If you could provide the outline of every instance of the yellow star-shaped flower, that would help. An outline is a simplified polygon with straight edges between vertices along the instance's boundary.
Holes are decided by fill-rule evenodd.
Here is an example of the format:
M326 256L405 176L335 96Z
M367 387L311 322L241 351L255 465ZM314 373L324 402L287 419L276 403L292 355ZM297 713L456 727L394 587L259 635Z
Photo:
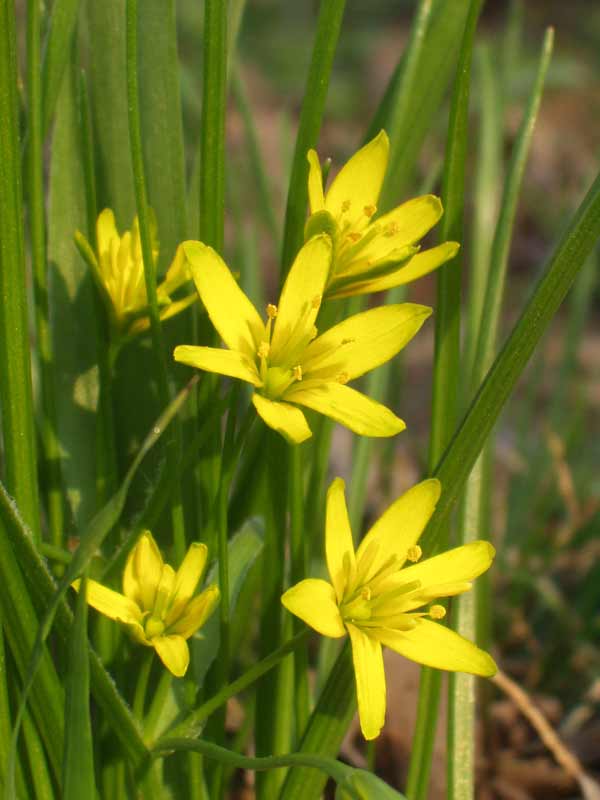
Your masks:
M87 603L108 617L125 624L136 641L146 646L153 647L166 667L177 677L185 675L189 662L189 652L187 641L209 618L219 600L219 588L213 584L198 595L193 596L206 565L207 549L203 543L192 543L181 565L177 571L164 562L154 539L149 531L145 531L129 554L123 576L123 593L116 592L93 580L87 580ZM79 579L72 584L78 591L80 583Z
M91 268L93 276L105 303L113 329L120 335L128 336L137 334L149 328L148 305L138 219L134 219L131 231L125 231L122 235L118 232L113 211L107 208L100 213L96 224L97 254L93 250L83 235L77 231L75 239L81 253ZM165 280L156 287L161 321L174 316L196 300L196 294L192 293L174 302L170 296L191 279L184 256L178 247L175 257L166 274ZM158 255L158 243L153 235L153 259L155 263Z
M358 434L370 436L391 436L404 429L405 423L387 408L345 384L389 360L414 336L431 312L429 307L407 303L372 309L344 320L318 337L315 324L331 263L331 239L323 234L314 237L302 247L288 274L278 306L267 305L266 323L237 284L230 270L213 249L199 242L186 242L182 245L196 286L210 318L229 349L181 345L174 350L174 359L198 368L247 381L255 387L252 402L265 423L294 443L300 443L312 434L300 406L310 408L343 424Z
M311 236L323 229L332 236L334 243L333 264L325 292L328 298L343 297L381 291L411 282L435 269L456 255L459 248L458 243L448 242L421 252L417 243L439 220L443 212L440 199L430 194L409 200L383 216L377 217L377 205L388 163L389 153L389 139L383 129L375 138L355 153L335 177L328 191L324 193L322 172L317 152L311 149L308 153L309 169L308 190L311 215L306 226L306 235Z
M338 478L330 485L327 497L326 530L326 560L331 583L320 579L303 580L283 594L282 603L287 609L323 635L335 638L350 634L361 728L366 740L377 737L384 723L386 704L386 688L382 652L382 644L416 662L440 669L490 676L497 670L491 657L472 643L438 622L446 614L443 606L431 602L438 598L460 594L472 588L470 581L488 569L496 552L486 541L476 541L406 567L406 562L418 562L421 556L418 540L433 512L440 495L441 484L433 478L419 483L395 501L372 527L355 552L344 495L344 482Z

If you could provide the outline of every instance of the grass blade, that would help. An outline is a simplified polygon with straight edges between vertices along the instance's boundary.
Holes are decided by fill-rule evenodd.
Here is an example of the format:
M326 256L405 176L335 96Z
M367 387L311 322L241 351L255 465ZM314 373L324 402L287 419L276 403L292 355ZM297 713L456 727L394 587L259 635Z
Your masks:
M53 3L49 28L46 40L43 64L41 72L42 84L42 97L41 134L43 139L49 131L61 88L63 78L70 60L72 49L73 36L76 28L80 2L76 0L57 0Z

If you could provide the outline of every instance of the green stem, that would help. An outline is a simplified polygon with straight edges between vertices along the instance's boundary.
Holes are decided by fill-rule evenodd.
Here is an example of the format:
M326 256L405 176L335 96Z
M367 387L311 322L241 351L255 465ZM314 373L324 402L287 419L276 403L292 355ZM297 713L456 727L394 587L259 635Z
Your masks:
M153 349L156 360L156 375L160 401L163 408L167 407L170 401L165 345L159 315L156 282L156 268L152 252L150 219L142 148L138 77L138 0L127 0L126 10L127 80L128 115L131 155L146 289L148 301L148 311ZM182 505L180 491L176 491L171 507L171 519L173 527L175 550L177 558L180 562L185 555L186 545ZM167 446L169 467L174 468L179 458L181 439L180 425L175 421L173 432Z
M167 670L163 668L158 685L154 692L149 710L144 722L143 728L144 732L144 740L148 742L152 742L154 738L157 724L170 690L173 678L172 674Z
M254 665L238 678L223 688L189 715L186 719L168 733L169 738L173 737L192 736L200 729L205 720L221 707L232 697L240 693L253 684L274 667L280 663L283 658L304 644L309 633L309 629L304 629L272 653Z
M345 7L345 0L321 0L317 29L300 118L289 185L283 241L281 283L302 244L308 194L307 182L308 178L307 152L317 144L334 57Z
M147 688L155 652L152 648L143 654L142 664L138 674L137 679L133 705L133 713L135 718L141 723L144 718L144 712Z
M201 133L200 215L200 239L221 253L223 247L225 186L225 123L227 84L227 0L205 0L203 67L203 87Z
M8 491L14 496L37 541L40 537L39 503L29 340L23 229L23 204L21 180L21 158L19 138L19 112L15 4L10 0L0 0L0 143L0 276L0 405L2 409L2 423L4 467Z
M292 585L306 578L307 572L304 515L304 475L301 445L293 445L290 451L290 529L291 575ZM289 703L293 702L295 709L296 737L298 742L307 723L310 710L310 693L308 681L308 653L306 643L295 649L294 654L294 671L293 698L289 698ZM294 618L293 623L293 630L297 633L302 630L303 624L301 620Z

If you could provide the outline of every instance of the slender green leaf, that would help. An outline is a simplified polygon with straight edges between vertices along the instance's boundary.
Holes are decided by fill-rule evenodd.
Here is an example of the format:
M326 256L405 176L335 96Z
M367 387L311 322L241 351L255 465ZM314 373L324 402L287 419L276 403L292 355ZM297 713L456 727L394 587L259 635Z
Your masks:
M89 702L89 692L90 674L87 640L87 618L86 579L84 577L77 598L75 616L69 649L68 673L66 678L65 733L63 784L63 800L77 800L94 797L95 789L93 744Z
M34 791L36 800L54 800L54 794L52 781L49 771L46 756L43 745L35 725L31 718L30 714L26 713L23 725L24 733L24 738L27 750L27 755L29 766L29 775Z
M48 133L61 89L62 81L70 60L73 38L76 29L80 0L55 0L52 6L52 11L49 28L46 40L43 63L41 72L42 82L42 138Z

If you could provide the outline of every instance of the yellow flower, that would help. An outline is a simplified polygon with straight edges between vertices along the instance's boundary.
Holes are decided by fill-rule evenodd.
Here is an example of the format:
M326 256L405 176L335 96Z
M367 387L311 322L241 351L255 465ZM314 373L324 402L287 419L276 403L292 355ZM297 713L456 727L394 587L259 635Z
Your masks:
M407 303L372 309L347 319L318 336L315 324L331 262L331 239L321 233L303 246L289 272L278 306L268 304L265 323L255 307L239 287L227 266L213 249L199 242L185 242L182 247L188 260L193 279L211 320L229 349L179 345L174 352L175 360L199 368L247 381L255 387L252 403L265 422L295 444L312 436L305 417L297 406L305 406L332 418L359 434L370 436L391 436L404 429L405 423L388 409L345 384L389 360L413 337L431 312L428 307Z
M388 163L389 141L384 130L358 151L340 171L325 194L320 163L316 151L311 149L307 156L310 165L308 187L311 216L307 222L306 231L307 237L324 229L334 239L334 259L325 294L329 298L350 296L380 291L411 282L435 269L456 255L459 248L458 243L448 242L421 252L417 243L439 220L443 212L441 201L433 195L425 195L408 201L383 216L377 217L377 205Z
M488 569L495 554L494 548L486 541L476 541L406 567L406 561L417 562L422 554L417 542L433 512L441 491L440 483L435 478L419 483L394 502L368 532L355 553L344 494L344 482L338 478L330 485L327 497L326 530L326 560L331 583L318 579L303 580L283 594L282 603L287 609L323 635L335 638L350 634L356 682L361 731L367 740L377 737L384 723L386 703L386 688L382 652L382 644L416 662L440 669L490 676L497 670L491 657L472 643L438 622L446 614L442 605L430 603L437 598L457 595L472 588L470 581Z
M131 230L120 235L116 226L114 214L111 209L104 209L99 215L96 226L96 234L98 251L96 255L83 235L77 231L75 238L80 251L92 269L92 273L106 305L112 325L120 335L133 335L149 328L148 305L138 221L135 217ZM174 302L170 295L190 280L189 269L179 247L174 259L166 274L165 279L157 288L157 294L161 321L174 316L197 299L194 293ZM153 229L153 259L155 263L158 256L158 243Z
M165 666L177 677L182 677L186 672L189 662L189 652L187 641L209 618L219 600L219 588L213 584L193 598L206 564L207 548L203 543L192 543L177 573L170 565L164 563L159 550L150 532L145 530L129 555L123 575L123 594L112 590L93 580L87 580L87 603L111 619L124 623L137 642L154 648ZM73 582L73 587L79 591L80 580Z

